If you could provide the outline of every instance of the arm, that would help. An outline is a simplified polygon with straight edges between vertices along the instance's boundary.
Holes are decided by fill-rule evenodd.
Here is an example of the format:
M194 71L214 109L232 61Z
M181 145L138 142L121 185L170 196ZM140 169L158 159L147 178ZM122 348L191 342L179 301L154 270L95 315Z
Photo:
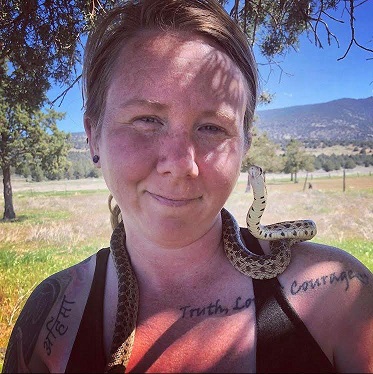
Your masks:
M51 310L70 282L71 278L63 273L58 273L45 280L32 292L18 318L11 334L6 353L3 370L4 373L25 372L30 372L29 365L33 355L39 334ZM39 370L43 372L49 371L41 362L36 364Z
M373 373L373 278L372 273L359 262L353 258L355 273L346 274L350 278L351 291L347 297L341 297L340 302L344 312L339 321L339 328L336 332L334 355L335 366L339 372L352 373ZM355 274L359 280L353 278Z
M363 264L350 254L337 248L307 242L294 249L294 270L290 290L293 301L307 326L332 361L338 372L359 373L373 372L373 275Z
M373 372L373 275L363 264L350 254L340 249L309 242L304 242L292 247L292 260L285 272L278 277L291 304L303 321L308 329L335 367L338 372Z
M72 267L50 276L37 286L28 299L17 320L9 340L3 369L3 373L26 372L42 372L61 371L67 361L84 309L89 292L95 266L95 255Z

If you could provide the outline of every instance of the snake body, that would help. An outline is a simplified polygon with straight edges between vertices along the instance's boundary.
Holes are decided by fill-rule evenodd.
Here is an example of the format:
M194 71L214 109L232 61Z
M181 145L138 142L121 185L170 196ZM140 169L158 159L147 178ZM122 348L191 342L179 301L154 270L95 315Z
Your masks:
M260 220L263 214L266 204L267 194L263 171L260 167L255 166L251 166L248 171L250 175L250 181L252 186L254 197L254 201L249 210L246 218L247 226L252 235L259 239L269 240L286 239L290 240L289 245L291 246L297 242L311 239L315 236L317 231L315 223L311 220L284 221L279 223L272 224L264 226L260 224Z
M287 221L265 226L261 225L260 221L266 205L266 188L262 169L253 165L249 170L254 199L247 215L247 227L251 234L257 238L270 241L270 254L264 255L258 255L251 252L246 247L241 238L239 226L234 217L225 209L221 209L222 223L222 234L224 250L228 259L237 270L247 276L258 279L268 279L273 278L284 271L290 262L291 254L290 248L297 242L311 239L316 233L316 227L313 221L308 220L294 221ZM110 243L110 247L118 277L118 301L116 321L109 360L105 372L124 372L128 364L134 341L138 310L139 296L138 285L125 244L125 231L122 221L113 232Z
M266 205L267 193L262 168L255 166L251 166L248 171L250 175L250 182L252 186L254 198L253 202L247 214L246 221L248 230L256 238L270 241L270 254L266 255L257 255L249 251L243 243L240 237L238 224L233 217L226 211L222 209L223 223L223 235L224 247L227 257L236 269L245 275L249 276L256 279L268 279L273 278L282 273L290 263L291 255L291 248L295 243L313 238L317 232L315 223L311 220L286 221L265 226L260 223Z

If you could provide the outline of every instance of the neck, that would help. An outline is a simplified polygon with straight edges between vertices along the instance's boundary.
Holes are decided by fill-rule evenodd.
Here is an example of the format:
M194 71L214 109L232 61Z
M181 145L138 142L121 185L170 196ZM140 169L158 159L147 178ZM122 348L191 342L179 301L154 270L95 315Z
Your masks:
M126 243L127 249L131 258L131 262L139 282L149 285L158 289L168 288L172 285L180 284L193 286L192 284L207 276L217 268L219 262L225 258L221 237L222 227L220 216L207 231L201 236L188 243L179 246L165 247L152 242L143 236L136 234L126 233Z

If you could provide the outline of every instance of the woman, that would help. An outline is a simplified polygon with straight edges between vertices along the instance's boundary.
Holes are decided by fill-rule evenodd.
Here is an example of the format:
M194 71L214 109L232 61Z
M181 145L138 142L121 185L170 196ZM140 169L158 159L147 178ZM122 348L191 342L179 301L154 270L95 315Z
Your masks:
M250 126L253 116L257 93L256 65L243 34L215 0L144 0L127 2L104 16L88 39L84 67L86 109L84 121L93 161L102 171L108 187L117 204L112 211L114 228L110 252L105 249L77 265L53 275L40 284L29 298L14 328L7 351L4 372L101 372L106 371L149 372L373 372L373 275L355 258L338 249L304 242L291 247L291 262L275 279L257 280L238 272L228 259L222 234L230 218L222 209L238 178L241 162L250 144ZM241 229L242 237L251 252L270 253L268 242L255 240L246 229Z

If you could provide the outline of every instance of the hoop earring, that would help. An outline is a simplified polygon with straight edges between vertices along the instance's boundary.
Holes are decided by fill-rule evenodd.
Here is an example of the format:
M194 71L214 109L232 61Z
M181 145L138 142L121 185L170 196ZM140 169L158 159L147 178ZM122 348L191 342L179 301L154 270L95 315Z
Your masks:
M93 163L97 164L100 158L98 155L94 155L92 159Z

